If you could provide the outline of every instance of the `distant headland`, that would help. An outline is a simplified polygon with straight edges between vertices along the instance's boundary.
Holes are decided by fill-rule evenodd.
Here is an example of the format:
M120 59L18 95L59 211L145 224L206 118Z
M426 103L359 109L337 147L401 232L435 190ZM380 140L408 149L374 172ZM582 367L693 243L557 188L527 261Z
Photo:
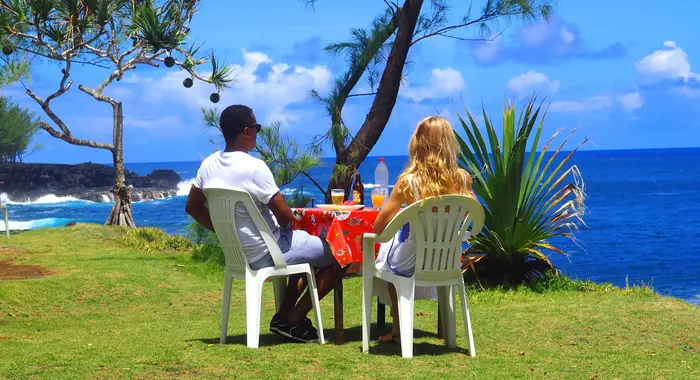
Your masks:
M111 166L89 162L75 165L63 164L20 163L0 163L0 193L5 193L8 198L14 202L28 202L47 195L70 196L83 200L98 202L110 202L114 199L111 190L114 185L114 170ZM182 180L178 174L171 170L158 169L145 176L141 176L133 172L126 170L125 174L127 185L132 186L132 200L136 201L162 199L176 196L178 183Z

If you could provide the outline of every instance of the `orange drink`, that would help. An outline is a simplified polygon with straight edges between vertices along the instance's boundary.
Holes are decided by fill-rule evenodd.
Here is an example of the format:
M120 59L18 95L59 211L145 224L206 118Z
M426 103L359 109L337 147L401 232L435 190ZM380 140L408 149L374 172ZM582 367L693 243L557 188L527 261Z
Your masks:
M378 208L380 208L384 203L386 198L387 192L387 190L379 187L375 187L371 192L371 198L373 207Z
M384 204L385 199L385 195L372 195L372 203L373 207L379 208L380 207Z

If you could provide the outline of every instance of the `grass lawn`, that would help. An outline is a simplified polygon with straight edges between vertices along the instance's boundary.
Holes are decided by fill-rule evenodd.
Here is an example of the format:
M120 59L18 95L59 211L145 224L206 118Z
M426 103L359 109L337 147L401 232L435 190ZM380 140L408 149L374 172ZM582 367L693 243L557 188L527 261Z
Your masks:
M126 247L119 238L122 230L83 225L17 234L8 241L0 238L0 265L23 265L43 266L43 278L19 280L0 280L0 378L218 378L222 377L289 378L309 377L386 378L424 377L494 379L568 378L577 379L700 379L700 308L673 298L659 296L645 289L618 290L611 287L596 287L595 291L576 290L520 291L492 290L469 293L477 352L476 359L466 356L464 331L458 332L458 351L447 350L435 334L437 307L432 301L417 302L414 359L401 359L398 345L373 345L370 355L361 355L361 279L349 278L345 284L345 316L347 345L333 345L333 317L331 296L321 302L328 345L290 343L266 331L274 308L271 285L264 288L261 348L249 350L245 345L245 304L243 282L234 280L227 345L217 345L224 271L212 265L194 262L183 253L140 253ZM37 267L24 267L20 273L31 273Z

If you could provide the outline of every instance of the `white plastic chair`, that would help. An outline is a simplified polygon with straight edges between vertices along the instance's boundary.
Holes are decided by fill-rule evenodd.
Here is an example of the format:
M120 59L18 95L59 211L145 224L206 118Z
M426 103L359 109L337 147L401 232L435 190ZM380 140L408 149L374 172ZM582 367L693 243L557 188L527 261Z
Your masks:
M224 345L226 338L232 281L234 278L245 279L246 283L247 347L257 348L259 344L262 286L267 278L273 278L276 311L280 309L286 289L286 279L289 275L306 273L308 280L319 338L319 343L325 344L318 296L314 272L309 264L287 265L281 251L270 230L248 193L234 190L210 188L204 190L208 203L209 212L219 241L225 256L225 275L220 339L220 343ZM237 204L242 204L250 215L261 235L274 261L274 267L263 268L258 270L251 270L238 236L235 218L235 209Z
M484 223L484 209L475 199L458 195L447 195L439 197L433 197L414 203L396 216L381 234L363 234L363 337L362 351L367 353L369 349L373 288L375 281L382 280L393 284L397 290L402 357L411 359L413 354L414 300L415 286L436 286L438 290L438 299L445 344L449 347L456 348L456 320L454 290L455 285L459 288L465 329L468 339L470 357L476 355L464 281L462 276L460 259L462 251L462 243L467 232L473 235L480 233ZM410 223L410 229L417 242L416 269L413 277L401 277L385 269L374 261L375 243L389 242L406 223Z
M5 204L1 204L0 202L0 209L2 209L4 215L4 219L5 229L7 239L11 238L10 237L10 234L8 216L8 212Z

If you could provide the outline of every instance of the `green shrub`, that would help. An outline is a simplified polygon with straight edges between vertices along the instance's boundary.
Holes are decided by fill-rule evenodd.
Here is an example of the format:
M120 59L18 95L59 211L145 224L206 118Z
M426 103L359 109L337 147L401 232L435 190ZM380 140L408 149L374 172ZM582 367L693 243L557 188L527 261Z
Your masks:
M142 252L173 251L186 251L192 249L194 243L185 237L179 235L171 236L159 229L151 227L137 228L127 230L122 237L122 241L128 246Z
M221 247L218 242L214 244L210 243L204 243L196 246L192 248L192 259L196 261L203 262L208 262L215 263L224 267L225 263L225 259L223 251Z
M585 226L583 218L585 210L585 186L578 167L569 163L571 158L587 139L569 152L562 151L572 135L573 130L558 147L554 143L558 131L541 146L540 142L544 129L545 113L533 98L523 108L517 117L515 104L507 104L502 115L503 125L500 132L484 110L483 115L484 128L480 128L470 113L466 112L467 122L460 115L460 121L467 139L457 136L461 146L460 160L463 167L474 174L473 188L485 209L485 224L481 233L470 240L471 246L467 253L486 254L489 262L487 277L498 277L506 281L526 281L544 274L554 268L546 254L550 252L566 254L562 248L553 245L551 239L558 237L568 238L576 242L574 234L580 226Z
M194 241L195 243L192 248L192 256L193 260L203 262L211 262L216 263L222 266L225 264L225 259L223 251L217 239L216 234L195 221L192 221L189 226L188 237Z
M303 208L308 207L312 200L312 197L307 195L303 192L295 189L289 194L284 197L289 207L294 208Z

